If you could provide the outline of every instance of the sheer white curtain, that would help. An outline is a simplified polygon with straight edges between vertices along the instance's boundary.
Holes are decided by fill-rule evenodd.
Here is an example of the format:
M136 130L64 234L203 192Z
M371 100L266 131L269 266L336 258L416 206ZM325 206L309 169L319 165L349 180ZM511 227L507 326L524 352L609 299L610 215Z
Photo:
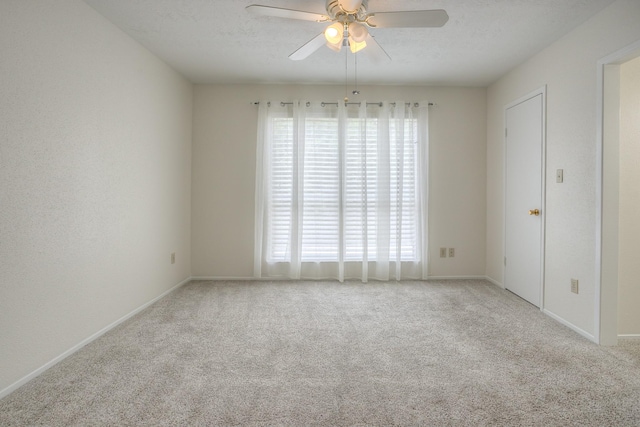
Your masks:
M346 105L342 102L325 104L297 101L290 104L261 102L259 106L257 149L254 275L258 277L332 279L391 280L427 278L428 102L423 102L416 106L400 101L369 104L365 102Z

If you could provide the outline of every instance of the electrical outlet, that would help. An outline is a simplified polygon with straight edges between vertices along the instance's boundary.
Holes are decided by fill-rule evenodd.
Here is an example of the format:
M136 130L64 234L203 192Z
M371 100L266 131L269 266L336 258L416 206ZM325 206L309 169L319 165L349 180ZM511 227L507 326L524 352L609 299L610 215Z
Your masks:
M571 279L571 292L578 294L579 292L579 283L578 279Z
M449 248L449 252L448 253L449 257L455 257L455 248Z
M176 257L175 253L171 253L171 264L175 264Z
M447 249L445 248L440 248L440 257L442 258L446 258L447 256Z

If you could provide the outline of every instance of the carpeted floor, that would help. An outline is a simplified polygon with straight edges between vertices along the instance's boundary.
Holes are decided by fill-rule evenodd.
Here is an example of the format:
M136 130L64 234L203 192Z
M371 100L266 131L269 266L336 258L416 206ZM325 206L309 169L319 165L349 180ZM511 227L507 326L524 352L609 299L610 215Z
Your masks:
M390 283L278 282L191 282L92 343L0 401L0 426L83 426L328 425L519 426L640 426L640 341L627 341L615 348L597 347L510 293L484 281L447 281Z

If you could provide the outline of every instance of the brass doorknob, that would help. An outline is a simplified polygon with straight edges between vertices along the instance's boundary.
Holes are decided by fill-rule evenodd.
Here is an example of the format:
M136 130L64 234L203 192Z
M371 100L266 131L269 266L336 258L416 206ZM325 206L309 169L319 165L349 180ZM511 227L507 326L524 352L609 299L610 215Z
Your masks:
M532 209L534 210L529 210L529 215L535 216L539 216L540 214L540 213L539 209Z

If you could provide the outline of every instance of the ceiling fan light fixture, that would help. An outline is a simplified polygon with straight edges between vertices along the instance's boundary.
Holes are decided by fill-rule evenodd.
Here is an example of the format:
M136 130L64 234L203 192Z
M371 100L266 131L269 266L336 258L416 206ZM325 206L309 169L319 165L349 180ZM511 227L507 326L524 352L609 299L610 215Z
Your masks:
M367 45L366 41L358 42L349 37L349 46L352 53L356 53L361 50L365 48Z
M353 22L349 24L348 29L349 35L352 40L358 43L364 42L368 35L368 31L366 27L362 24L357 22Z
M324 34L328 44L333 44L331 45L340 44L342 41L344 32L342 23L337 22L325 28Z
M341 48L342 48L342 44L341 42L337 43L334 44L334 43L327 42L326 45L328 47L336 52L340 52Z

